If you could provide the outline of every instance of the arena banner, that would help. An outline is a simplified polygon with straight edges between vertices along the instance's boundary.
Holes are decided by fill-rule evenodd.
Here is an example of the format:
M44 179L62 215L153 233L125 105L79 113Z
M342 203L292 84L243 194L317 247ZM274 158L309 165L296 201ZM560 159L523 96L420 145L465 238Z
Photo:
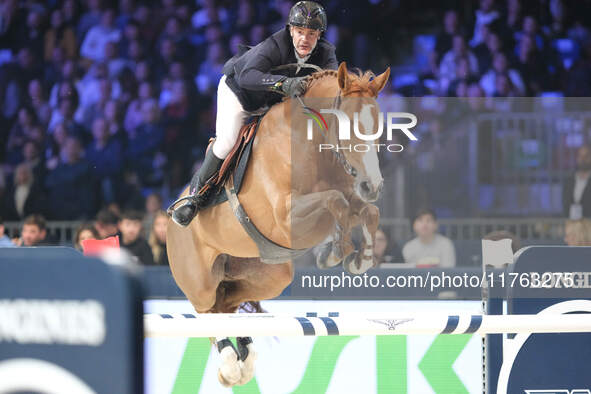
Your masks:
M136 277L124 268L107 264L97 259L86 258L72 248L4 248L0 256L0 348L0 393L79 394L104 393L142 393L142 346L141 297Z
M482 389L482 353L480 336L460 335L418 336L285 338L253 338L258 354L256 377L246 385L228 389L221 386L217 380L218 355L207 338L196 338L185 340L155 338L145 339L145 393L274 393L426 393L480 393ZM297 314L316 311L319 315L334 312L422 311L445 308L456 311L480 313L480 302L474 301L270 301L262 303L268 312ZM145 313L170 312L191 312L191 305L184 301L151 300L145 302Z

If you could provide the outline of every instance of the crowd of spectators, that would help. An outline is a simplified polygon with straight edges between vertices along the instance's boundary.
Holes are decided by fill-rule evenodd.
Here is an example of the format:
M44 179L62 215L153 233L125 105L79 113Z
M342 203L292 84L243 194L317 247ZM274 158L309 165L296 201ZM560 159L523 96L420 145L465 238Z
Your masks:
M46 2L8 0L2 3L0 30L0 163L0 189L3 215L6 220L20 220L36 212L52 220L90 219L104 206L115 206L119 210L142 209L145 196L157 190L165 203L174 197L189 179L194 163L198 163L215 128L215 90L224 62L237 51L240 44L255 45L271 33L283 27L293 1L285 0L154 0L150 1L54 0ZM575 3L567 1L479 0L476 7L445 9L435 2L430 23L434 43L427 67L417 83L399 87L394 74L397 95L485 96L537 95L549 91L578 96L591 95L591 37ZM387 65L408 64L413 55L397 56L392 50L396 26L384 22L389 17L399 23L407 5L385 0L361 1L324 1L330 26L325 36L336 45L338 58L358 67L380 70ZM385 27L379 30L372 20ZM439 24L442 31L433 34Z
M215 129L215 92L224 62L238 51L240 44L255 45L283 26L293 2L289 0L70 0L28 1L5 0L0 7L0 213L5 221L23 221L22 235L16 242L37 244L44 237L44 220L96 220L78 231L76 241L120 232L122 243L148 263L162 263L166 257L164 215L159 210L178 194L199 164L208 141ZM428 0L428 11L410 3L391 0L323 0L330 26L324 36L336 45L338 60L365 69L381 72L386 66L412 67L414 80L393 73L393 83L385 89L382 96L443 96L500 97L549 95L591 96L591 33L586 19L590 4L569 0L483 0L459 2L449 10L440 2ZM398 50L409 45L396 41L406 29L415 37L427 37L427 60L422 67L413 53ZM427 224L415 228L418 242L433 242L436 227L435 212L423 215ZM135 225L145 214L154 228L145 240ZM411 246L395 254L410 260ZM421 26L410 28L423 12L426 16ZM121 215L115 220L104 212ZM6 241L1 230L0 243Z

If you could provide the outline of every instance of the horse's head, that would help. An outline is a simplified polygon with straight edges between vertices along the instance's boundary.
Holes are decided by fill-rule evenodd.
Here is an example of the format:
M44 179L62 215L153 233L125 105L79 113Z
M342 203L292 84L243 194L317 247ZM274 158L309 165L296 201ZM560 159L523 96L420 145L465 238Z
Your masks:
M346 124L339 125L338 132L335 131L339 148L336 153L337 159L354 179L354 191L363 201L372 202L377 200L383 184L383 179L380 171L376 146L383 131L383 121L376 98L387 82L390 74L390 68L373 79L373 73L367 71L363 75L348 73L346 65L343 61L338 68L337 77L339 92L332 107L347 115L350 121L348 130L343 130Z

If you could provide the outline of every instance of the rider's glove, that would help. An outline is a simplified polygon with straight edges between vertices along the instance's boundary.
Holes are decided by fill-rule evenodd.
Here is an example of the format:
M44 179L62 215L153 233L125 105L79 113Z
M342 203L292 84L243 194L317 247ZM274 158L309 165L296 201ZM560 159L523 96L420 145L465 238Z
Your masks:
M307 86L306 77L295 77L293 78L288 78L282 81L280 86L280 90L287 96L292 97L303 95L305 93Z

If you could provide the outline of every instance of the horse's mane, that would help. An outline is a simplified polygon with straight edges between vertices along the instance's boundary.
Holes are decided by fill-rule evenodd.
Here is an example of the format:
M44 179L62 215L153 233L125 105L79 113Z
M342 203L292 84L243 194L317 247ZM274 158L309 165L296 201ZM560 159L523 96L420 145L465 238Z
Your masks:
M355 91L364 91L369 89L369 84L376 74L369 70L364 72L358 68L354 68L351 73L348 69L348 74L351 84L347 92L343 92L344 96ZM337 77L337 71L329 69L330 70L323 70L315 72L308 76L308 89L314 84L323 80L329 77L336 79Z

